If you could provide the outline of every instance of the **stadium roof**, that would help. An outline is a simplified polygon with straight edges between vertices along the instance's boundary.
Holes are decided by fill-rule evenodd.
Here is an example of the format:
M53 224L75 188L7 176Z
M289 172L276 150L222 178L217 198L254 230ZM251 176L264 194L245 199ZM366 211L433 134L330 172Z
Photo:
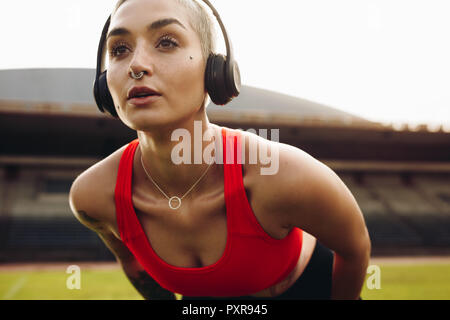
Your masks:
M59 104L62 108L70 109L69 105L87 105L91 108L95 104L92 94L92 85L95 73L94 69L14 69L10 70L0 70L0 100L42 103ZM236 116L250 115L268 118L275 116L280 116L301 118L332 119L344 122L370 122L364 119L334 108L306 100L270 91L247 86L243 86L240 96L232 101L226 108L212 104L208 106L208 113L215 113L220 116L230 117L230 113Z

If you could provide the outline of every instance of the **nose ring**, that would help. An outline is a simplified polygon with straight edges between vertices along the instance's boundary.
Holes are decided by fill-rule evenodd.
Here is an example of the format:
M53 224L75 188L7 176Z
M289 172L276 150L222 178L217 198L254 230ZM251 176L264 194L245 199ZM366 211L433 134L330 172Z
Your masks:
M136 75L133 71L132 69L131 72L131 77L136 80L138 80L142 78L144 74L144 71L142 71Z

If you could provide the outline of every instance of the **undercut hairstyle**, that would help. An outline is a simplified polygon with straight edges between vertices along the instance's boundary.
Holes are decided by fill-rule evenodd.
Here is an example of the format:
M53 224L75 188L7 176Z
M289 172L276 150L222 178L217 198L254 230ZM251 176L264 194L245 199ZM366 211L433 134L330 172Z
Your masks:
M176 2L185 8L187 12L189 19L189 23L191 27L198 36L200 41L202 54L205 63L210 54L216 52L216 31L212 14L209 13L206 5L202 4L195 0L171 0ZM122 4L128 0L119 0L116 5L112 14L112 17Z

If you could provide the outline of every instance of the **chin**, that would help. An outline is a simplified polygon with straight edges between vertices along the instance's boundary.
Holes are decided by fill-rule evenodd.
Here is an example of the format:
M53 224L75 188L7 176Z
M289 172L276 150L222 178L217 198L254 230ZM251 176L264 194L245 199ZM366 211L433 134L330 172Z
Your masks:
M126 125L132 129L136 131L151 131L156 129L154 128L160 128L165 127L169 124L168 123L159 119L145 117L139 117L141 118L133 119L128 119Z
M194 113L199 111L189 110L185 109L183 113L167 105L155 105L139 107L127 104L126 106L125 113L118 114L123 123L133 130L138 131L152 131L156 129L177 128L183 125L183 123L194 116Z
M136 131L153 131L156 129L160 130L172 126L176 123L178 119L171 119L155 113L151 113L147 111L148 112L136 112L132 115L128 115L123 123L130 128Z

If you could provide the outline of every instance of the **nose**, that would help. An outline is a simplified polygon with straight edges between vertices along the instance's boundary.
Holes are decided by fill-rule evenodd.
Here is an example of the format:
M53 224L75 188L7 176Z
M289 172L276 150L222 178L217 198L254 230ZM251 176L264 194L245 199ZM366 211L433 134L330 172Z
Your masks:
M151 76L153 73L153 68L152 59L148 51L146 48L145 44L141 43L141 44L137 45L134 51L133 56L131 60L128 72L129 76L135 79L140 79L144 75Z

